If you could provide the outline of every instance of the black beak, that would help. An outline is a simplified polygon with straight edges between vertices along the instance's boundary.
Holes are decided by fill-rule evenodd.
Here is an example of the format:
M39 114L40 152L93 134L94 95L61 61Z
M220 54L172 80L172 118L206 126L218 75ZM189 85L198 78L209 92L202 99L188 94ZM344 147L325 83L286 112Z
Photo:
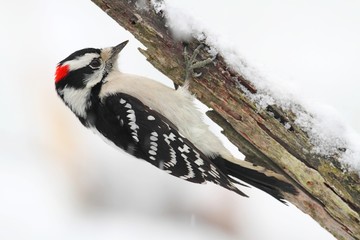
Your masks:
M125 47L128 42L128 40L127 40L114 47L110 48L110 52L109 55L110 55L106 61L105 70L105 74L103 78L113 69L113 65L116 61L121 50Z
M111 59L113 59L117 57L117 56L120 52L127 44L129 40L127 40L123 42L118 45L117 45L114 47L112 47L111 52L110 60Z

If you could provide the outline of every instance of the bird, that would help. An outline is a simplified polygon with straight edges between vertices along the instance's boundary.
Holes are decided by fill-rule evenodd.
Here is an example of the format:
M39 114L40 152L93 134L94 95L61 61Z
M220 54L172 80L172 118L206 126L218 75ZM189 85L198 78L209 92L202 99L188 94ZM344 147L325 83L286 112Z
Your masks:
M119 54L127 44L128 40L113 47L99 48L85 48L74 52L57 64L55 74L55 87L57 94L66 106L71 110L84 126L104 138L107 142L137 158L142 159L156 167L178 178L195 183L201 183L212 182L245 197L249 197L238 187L251 185L269 194L281 202L285 203L283 192L296 194L296 190L290 182L265 174L268 170L260 171L255 168L244 166L226 149L220 140L209 130L209 126L204 123L202 113L194 106L194 97L188 90L188 83L176 89L167 86L155 80L142 76L125 73L119 70L118 63Z

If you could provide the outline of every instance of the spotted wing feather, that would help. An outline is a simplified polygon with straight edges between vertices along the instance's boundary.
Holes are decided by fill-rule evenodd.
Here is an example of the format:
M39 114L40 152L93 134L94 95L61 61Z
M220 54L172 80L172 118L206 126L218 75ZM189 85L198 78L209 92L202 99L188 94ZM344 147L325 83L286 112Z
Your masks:
M236 188L225 174L224 174L186 138L179 133L174 125L166 118L157 112L151 109L135 98L126 94L121 93L107 97L105 104L117 117L121 123L122 127L132 136L136 149L137 155L157 167L164 170L170 174L185 180L197 183L202 183L206 181L210 181L234 191L242 195L245 195Z

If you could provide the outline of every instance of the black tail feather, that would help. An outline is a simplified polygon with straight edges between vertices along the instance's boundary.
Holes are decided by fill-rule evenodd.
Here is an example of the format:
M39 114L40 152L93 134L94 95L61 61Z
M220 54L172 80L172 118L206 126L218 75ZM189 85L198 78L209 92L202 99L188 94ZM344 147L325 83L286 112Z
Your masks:
M297 191L294 186L289 183L267 175L261 172L238 165L220 157L215 157L217 158L212 159L213 163L226 175L234 177L251 185L269 194L281 202L285 203L284 199L282 192L286 192L292 194L297 194ZM233 182L238 184L245 185L232 178L231 179Z

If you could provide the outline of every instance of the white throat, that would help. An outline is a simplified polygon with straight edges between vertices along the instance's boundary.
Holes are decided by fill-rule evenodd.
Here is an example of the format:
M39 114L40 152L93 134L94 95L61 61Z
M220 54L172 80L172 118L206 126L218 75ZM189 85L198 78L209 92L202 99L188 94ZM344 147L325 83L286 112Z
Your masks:
M78 89L65 87L62 91L63 97L64 100L75 114L81 117L86 117L86 108L88 107L88 103L90 96L91 90L87 88L82 89Z

